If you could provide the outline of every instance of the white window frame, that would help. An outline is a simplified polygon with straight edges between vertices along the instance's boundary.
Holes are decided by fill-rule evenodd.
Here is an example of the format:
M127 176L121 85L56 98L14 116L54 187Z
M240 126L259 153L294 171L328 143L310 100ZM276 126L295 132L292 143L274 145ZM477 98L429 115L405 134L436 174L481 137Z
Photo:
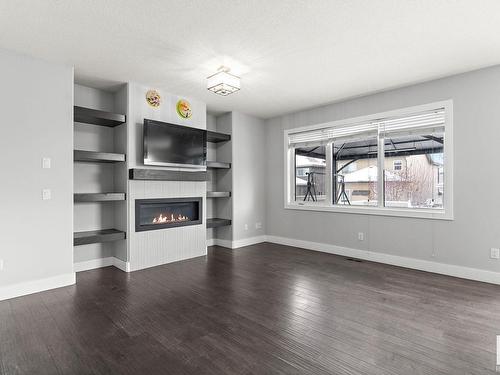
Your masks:
M453 209L454 204L453 181L453 100L449 100L436 102L363 116L303 127L284 130L284 208L288 209L312 211L324 211L341 213L375 215L445 220L454 220ZM346 126L363 122L377 121L382 118L408 116L420 112L432 110L437 108L444 108L445 115L444 160L444 179L443 186L445 194L443 209L396 208L384 207L382 197L379 197L379 206L346 206L333 204L331 194L331 184L327 182L326 191L327 200L320 202L297 202L293 201L294 173L295 164L294 155L294 146L289 144L289 135L296 133L330 127ZM326 170L325 181L331 181L332 151L331 142L326 147ZM384 155L384 147L383 142L379 142L378 153ZM378 178L379 191L383 191L383 178ZM379 172L384 170L384 165L378 165ZM383 158L378 158L378 163L382 164Z

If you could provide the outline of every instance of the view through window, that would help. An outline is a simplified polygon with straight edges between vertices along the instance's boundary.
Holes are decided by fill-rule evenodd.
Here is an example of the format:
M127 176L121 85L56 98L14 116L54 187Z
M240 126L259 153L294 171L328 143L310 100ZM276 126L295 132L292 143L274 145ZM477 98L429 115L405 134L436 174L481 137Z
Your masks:
M332 168L334 172L333 187L333 203L339 205L368 205L377 206L378 198L378 175L377 160L378 154L377 147L377 136L369 136L367 137L346 141L338 140L334 141L332 146L333 156Z
M315 146L313 147L299 147L295 149L295 200L298 201L321 202L326 200L326 155L325 146Z
M300 204L339 206L359 206L412 209L443 210L445 206L445 128L444 107L412 114L352 125L303 131L289 135L289 143L294 155L293 200Z
M385 172L384 181L385 207L426 208L443 209L444 187L443 181L444 173L444 156L443 151L444 133L433 134L389 136L385 138ZM398 169L395 160L402 160Z

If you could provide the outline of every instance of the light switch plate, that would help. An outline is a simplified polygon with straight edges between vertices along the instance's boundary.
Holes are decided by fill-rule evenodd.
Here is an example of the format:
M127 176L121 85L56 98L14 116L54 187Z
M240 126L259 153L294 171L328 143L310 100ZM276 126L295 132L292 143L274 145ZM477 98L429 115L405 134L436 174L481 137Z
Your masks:
M45 157L43 158L42 159L42 168L45 169L50 169L51 167L51 158Z
M50 200L51 198L51 190L49 189L43 189L42 192L42 200Z
M490 251L490 258L493 259L500 259L500 249L498 248L491 248Z

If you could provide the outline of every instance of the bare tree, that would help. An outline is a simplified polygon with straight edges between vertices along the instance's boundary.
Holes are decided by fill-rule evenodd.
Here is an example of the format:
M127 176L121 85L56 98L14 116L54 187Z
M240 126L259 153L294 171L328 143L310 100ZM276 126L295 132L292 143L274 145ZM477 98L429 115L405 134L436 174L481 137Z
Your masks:
M406 163L400 171L393 171L390 176L386 172L385 195L387 201L411 201L411 206L422 206L426 205L428 200L433 198L434 166L428 161L426 157L422 155L421 157L406 157Z

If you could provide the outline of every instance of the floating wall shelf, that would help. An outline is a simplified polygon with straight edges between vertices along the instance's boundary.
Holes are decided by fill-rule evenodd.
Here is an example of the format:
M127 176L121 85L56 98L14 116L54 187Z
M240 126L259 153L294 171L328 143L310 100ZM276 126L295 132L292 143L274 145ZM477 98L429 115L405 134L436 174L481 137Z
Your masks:
M125 154L113 153L109 153L92 151L78 150L74 150L74 162L90 162L105 163L109 163L124 162L126 158Z
M126 122L126 116L122 114L118 114L84 107L74 106L74 121L76 122L96 125L108 127L114 127L122 124Z
M207 161L207 168L216 169L230 169L231 167L231 163L220 162L212 161Z
M217 218L209 218L211 219L207 219L206 226L208 228L214 228L231 225L231 220L227 219Z
M97 202L118 201L125 201L126 193L75 193L74 196L74 202Z
M207 141L212 143L216 143L230 141L231 139L231 135L217 132L213 131L207 131Z
M104 230L99 230L79 232L74 232L74 246L84 245L88 244L108 242L122 240L126 238L126 233L115 229L102 229Z
M207 171L195 171L191 172L179 171L162 170L144 169L129 169L129 179L134 180L151 180L174 181L207 181Z
M212 191L211 191L209 191L206 196L208 197L206 198L220 198L229 197L231 196L231 192Z

